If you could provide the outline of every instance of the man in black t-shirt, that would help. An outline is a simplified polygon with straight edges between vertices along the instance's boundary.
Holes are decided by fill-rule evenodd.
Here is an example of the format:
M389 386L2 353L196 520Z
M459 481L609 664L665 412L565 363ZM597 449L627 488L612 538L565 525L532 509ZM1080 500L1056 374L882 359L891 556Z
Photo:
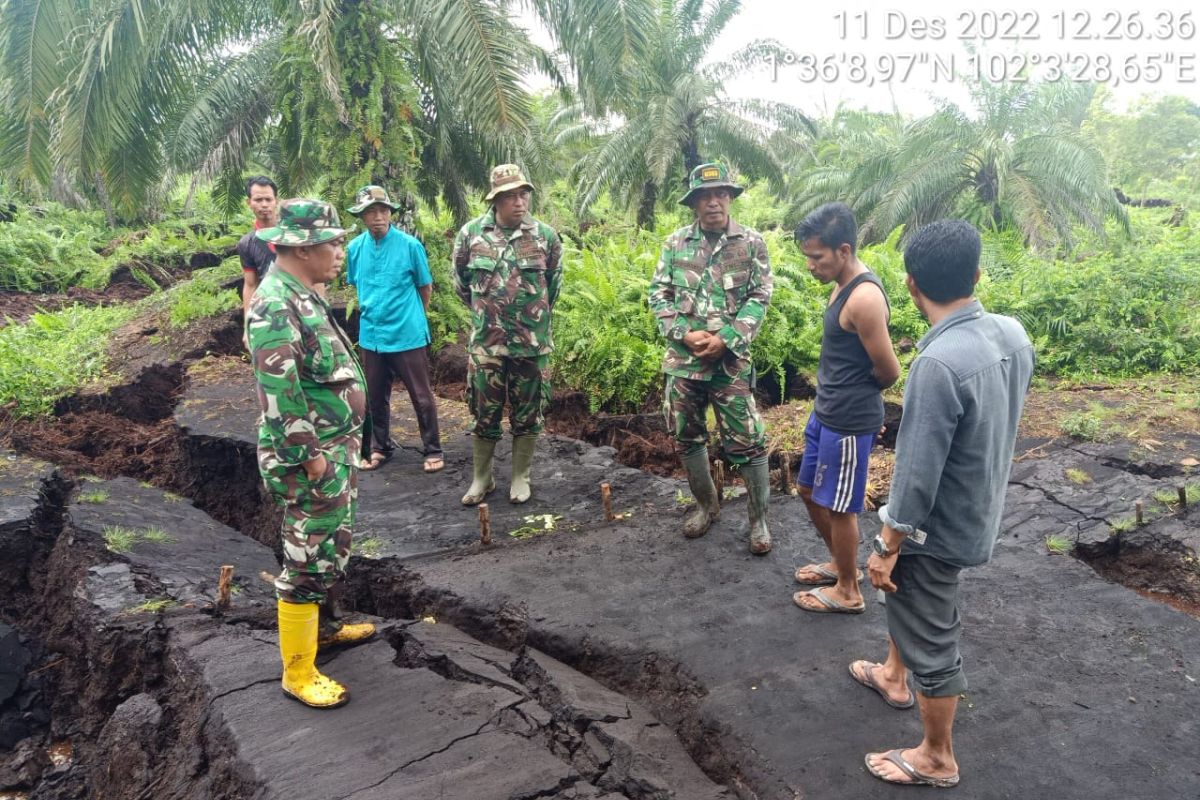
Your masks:
M248 310L253 295L271 263L276 259L272 246L255 236L253 232L263 228L274 227L277 223L277 186L271 179L261 175L250 178L246 183L247 203L254 215L254 230L242 237L236 248L243 268L244 282L242 296L244 313Z

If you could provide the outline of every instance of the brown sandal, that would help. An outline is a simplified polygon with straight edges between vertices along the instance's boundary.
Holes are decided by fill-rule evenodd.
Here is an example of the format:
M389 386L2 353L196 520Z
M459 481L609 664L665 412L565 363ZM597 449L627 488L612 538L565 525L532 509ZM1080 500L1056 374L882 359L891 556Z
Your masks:
M430 456L425 459L423 467L425 473L434 473L442 471L445 466L444 458L441 456Z

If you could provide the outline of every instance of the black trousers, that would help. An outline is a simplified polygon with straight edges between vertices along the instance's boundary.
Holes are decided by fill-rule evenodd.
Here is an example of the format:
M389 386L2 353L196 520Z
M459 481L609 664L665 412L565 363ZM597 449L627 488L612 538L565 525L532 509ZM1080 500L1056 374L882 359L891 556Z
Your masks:
M423 453L427 456L442 455L438 422L436 401L430 386L428 346L404 351L384 353L362 349L362 362L367 383L368 400L372 422L372 451L390 456L396 446L390 436L390 402L393 383L397 378L403 382L413 404L421 436Z

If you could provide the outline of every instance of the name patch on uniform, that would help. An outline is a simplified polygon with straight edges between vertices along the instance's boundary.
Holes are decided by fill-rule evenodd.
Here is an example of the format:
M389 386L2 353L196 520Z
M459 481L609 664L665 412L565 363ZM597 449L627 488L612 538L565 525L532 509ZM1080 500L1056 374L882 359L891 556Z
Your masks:
M723 248L720 255L723 262L728 262L742 260L749 258L749 244L743 241L729 243Z
M522 238L515 246L515 253L520 258L532 258L541 255L541 250L536 240L529 238Z

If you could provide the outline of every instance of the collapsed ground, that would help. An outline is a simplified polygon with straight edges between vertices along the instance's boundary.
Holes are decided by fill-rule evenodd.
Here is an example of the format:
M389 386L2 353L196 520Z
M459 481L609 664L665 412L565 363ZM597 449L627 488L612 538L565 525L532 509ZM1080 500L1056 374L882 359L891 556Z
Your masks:
M881 656L882 612L874 603L863 618L809 616L791 606L791 570L822 553L797 498L776 494L772 514L778 547L766 560L745 553L745 500L730 498L717 529L696 543L675 536L682 494L670 445L654 413L619 418L588 415L579 398L557 398L552 420L573 437L545 437L535 465L536 499L520 509L503 502L507 456L502 445L491 512L496 545L479 546L477 515L456 503L470 467L464 408L451 399L441 401L448 470L423 476L414 450L365 477L349 600L360 612L379 616L386 632L375 645L336 655L326 669L349 684L357 702L328 717L289 704L279 695L269 587L257 574L276 570L277 515L261 494L253 457L254 407L235 314L163 338L144 320L128 327L115 344L120 380L60 402L53 421L6 424L2 543L18 565L5 576L1 662L18 666L0 678L0 790L38 797L556 797L826 797L890 793L861 770L862 751L915 742L916 717L893 712L843 674L849 659ZM1194 612L1200 591L1188 494L1198 440L1185 429L1195 411L1183 400L1124 437L1088 443L1035 420L1019 448L997 560L965 581L966 655L972 682L957 735L972 796L1126 797L1187 795L1200 781L1193 758L1200 658L1196 620L1138 596L1115 581ZM1058 392L1053 413L1089 430L1148 418L1117 403L1110 390L1084 387ZM299 732L318 722L339 749L278 748L279 731ZM227 615L212 611L218 567L235 564L235 595ZM777 461L796 450L787 421L796 408L771 409ZM443 395L456 392L455 358L446 353L436 364ZM401 391L395 405L399 437L414 441L415 425ZM604 522L597 486L611 485L619 520ZM1030 403L1033 421L1049 402L1040 394ZM1144 525L1133 519L1140 498Z

